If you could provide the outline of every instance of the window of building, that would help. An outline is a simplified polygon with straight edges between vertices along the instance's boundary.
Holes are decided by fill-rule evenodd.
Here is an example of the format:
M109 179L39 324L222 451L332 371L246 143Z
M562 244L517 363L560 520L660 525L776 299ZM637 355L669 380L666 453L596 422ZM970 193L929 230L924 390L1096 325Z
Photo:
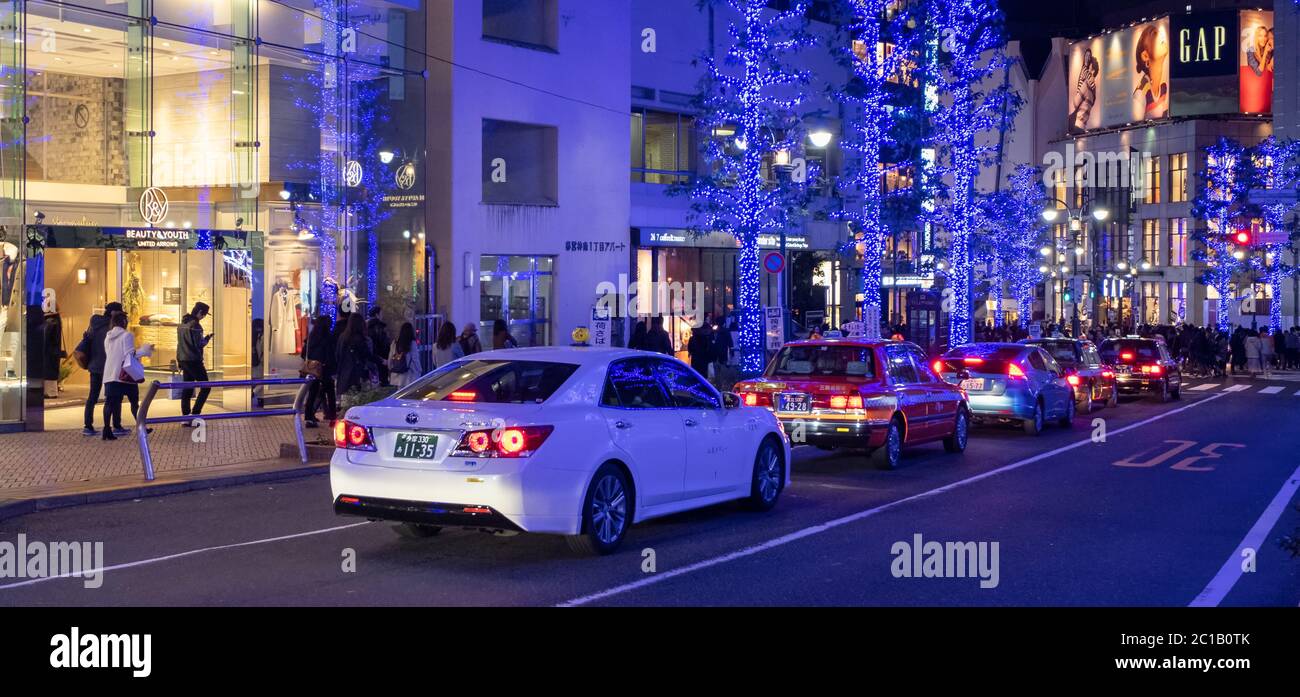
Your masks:
M631 122L631 181L656 184L674 184L688 182L694 173L696 155L694 118L690 116L644 109L633 110Z
M554 51L558 49L558 0L483 0L483 37L532 48L548 49Z
M1146 219L1142 221L1143 235L1142 247L1143 260L1153 265L1160 265L1160 260L1159 252L1160 250L1160 240L1159 219Z
M1188 201L1187 178L1188 157L1187 153L1170 154L1170 171L1171 177L1169 202L1184 202Z
M1161 202L1161 159L1158 157L1152 157L1147 162L1147 166L1144 175L1144 195L1143 202L1149 204L1157 204Z
M1169 247L1168 265L1173 266L1187 266L1188 254L1188 235L1186 218L1171 218L1169 222Z
M1168 323L1174 323L1178 321L1186 321L1187 284L1184 282L1171 282L1167 284L1168 292L1168 307L1166 319Z
M1161 324L1161 319L1160 314L1161 306L1159 294L1159 283L1155 282L1142 282L1141 286L1142 310L1142 322L1149 324Z
M557 145L558 136L556 127L485 119L482 128L482 199L484 203L503 204L558 205Z

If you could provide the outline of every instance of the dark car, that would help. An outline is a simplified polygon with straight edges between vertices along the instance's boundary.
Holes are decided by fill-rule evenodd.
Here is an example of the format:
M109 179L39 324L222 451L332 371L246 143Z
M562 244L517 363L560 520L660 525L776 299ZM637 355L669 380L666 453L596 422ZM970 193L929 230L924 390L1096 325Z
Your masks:
M874 451L879 466L891 470L899 465L901 447L941 440L948 452L959 453L966 448L970 418L969 406L963 390L944 381L933 372L922 349L909 342L838 338L789 342L777 353L761 377L740 382L734 387L746 406L764 406L772 410L794 440L822 448L857 447Z
M1074 390L1078 412L1089 413L1096 402L1109 407L1118 406L1118 389L1115 373L1111 366L1103 362L1096 346L1089 340L1056 337L1026 340L1021 343L1040 347L1053 357L1065 372L1067 380Z
M1162 337L1130 337L1106 339L1100 346L1101 361L1114 366L1118 386L1121 395L1137 395L1150 394L1155 396L1162 402L1180 398L1182 381L1180 366L1172 356Z

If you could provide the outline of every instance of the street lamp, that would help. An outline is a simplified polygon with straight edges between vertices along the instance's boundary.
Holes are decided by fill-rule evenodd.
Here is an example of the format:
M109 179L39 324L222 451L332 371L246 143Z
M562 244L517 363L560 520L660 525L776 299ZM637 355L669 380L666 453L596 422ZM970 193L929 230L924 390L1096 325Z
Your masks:
M1059 198L1053 197L1048 199L1050 206L1041 212L1043 219L1049 223L1054 222L1063 211L1068 218L1068 228L1074 237L1075 268L1076 272L1085 252L1078 236L1090 232L1085 226L1085 220L1091 220L1099 224L1108 220L1111 213L1109 209L1091 200L1085 202L1077 209ZM1072 329L1075 336L1080 334L1079 301L1077 296L1073 298L1074 314ZM1095 297L1095 274L1097 263L1089 264L1090 282L1089 292ZM1068 272L1068 267L1064 264L1060 266L1063 275ZM1095 240L1092 246L1094 256L1097 251Z
M815 129L808 133L809 142L816 148L824 148L828 146L832 139L833 135L829 130L823 129Z

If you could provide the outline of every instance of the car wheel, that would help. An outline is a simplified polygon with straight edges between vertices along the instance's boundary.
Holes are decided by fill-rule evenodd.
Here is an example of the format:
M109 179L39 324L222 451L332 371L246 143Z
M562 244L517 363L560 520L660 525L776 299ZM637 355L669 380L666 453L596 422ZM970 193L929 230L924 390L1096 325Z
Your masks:
M784 485L784 468L780 449L768 438L761 444L755 457L751 483L751 494L745 502L747 509L758 511L767 511L775 506Z
M1076 410L1086 414L1091 413L1093 409L1094 388L1092 384L1089 384L1087 388L1087 392L1083 399L1078 402L1078 409Z
M1171 396L1173 400L1181 400L1181 383L1180 386L1172 391Z
M1168 402L1170 399L1170 394L1167 380L1163 380L1160 384L1160 388L1158 394L1158 401L1162 403Z
M1076 412L1076 406L1073 398L1072 398L1066 400L1066 412L1057 423L1064 428L1069 428L1073 426L1073 422Z
M1032 418L1024 420L1023 425L1024 432L1030 435L1038 435L1043 431L1044 425L1044 410L1042 401L1040 400L1035 403L1035 410Z
M432 537L438 535L442 527L410 523L401 523L393 526L393 529L400 537L414 539L420 539Z
M1107 408L1116 408L1118 405L1118 391L1117 386L1112 386L1111 389L1110 395L1106 403Z
M902 431L898 417L890 421L884 444L876 450L873 454L877 468L887 470L897 469L901 461Z
M629 496L630 488L626 477L620 468L612 464L605 464L597 471L589 485L582 509L581 534L566 537L567 541L573 551L583 554L607 555L616 550L621 543L631 522L631 504Z
M950 453L962 453L966 448L968 440L970 420L965 408L959 406L952 434L942 442L946 451Z

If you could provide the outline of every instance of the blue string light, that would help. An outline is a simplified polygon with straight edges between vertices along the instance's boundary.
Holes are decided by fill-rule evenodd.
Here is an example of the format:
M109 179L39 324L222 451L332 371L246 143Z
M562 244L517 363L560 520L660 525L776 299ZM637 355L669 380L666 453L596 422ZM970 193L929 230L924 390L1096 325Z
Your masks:
M1248 215L1249 191L1256 182L1257 172L1247 151L1239 142L1226 138L1221 138L1213 144L1204 148L1205 165L1199 173L1200 189L1193 202L1192 215L1206 223L1205 227L1194 231L1193 238L1200 244L1193 252L1193 259L1206 263L1206 270L1197 280L1217 291L1217 328L1226 333L1232 329L1229 312L1234 280L1250 263L1233 255L1237 250L1234 243L1235 221L1243 215Z

